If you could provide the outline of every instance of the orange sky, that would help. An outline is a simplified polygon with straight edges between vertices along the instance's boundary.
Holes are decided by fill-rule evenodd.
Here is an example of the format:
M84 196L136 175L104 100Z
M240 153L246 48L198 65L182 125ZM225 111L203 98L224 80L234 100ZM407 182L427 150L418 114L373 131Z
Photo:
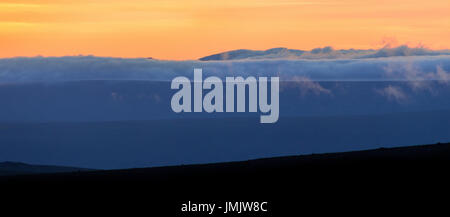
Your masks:
M243 48L252 49L266 49L274 47L287 47L297 49L309 49L330 45L336 48L378 48L386 41L402 44L416 45L421 44L434 49L450 48L450 4L448 0L310 0L136 0L0 0L0 57L27 56L41 56L85 55L129 57L152 57L162 59L196 59L203 56L223 51Z

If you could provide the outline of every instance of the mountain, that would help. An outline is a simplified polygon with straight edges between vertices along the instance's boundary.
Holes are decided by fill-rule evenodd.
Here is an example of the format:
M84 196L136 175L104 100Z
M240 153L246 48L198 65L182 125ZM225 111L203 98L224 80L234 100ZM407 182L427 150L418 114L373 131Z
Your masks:
M336 50L329 46L321 48L315 48L309 51L298 50L285 48L274 48L266 50L251 50L241 49L224 52L203 57L198 60L203 61L213 61L236 60L245 60L268 59L355 59L374 58L400 56L425 56L446 55L450 54L450 50L432 50L421 47L409 47L406 45L395 47L384 47L380 49L344 49Z
M242 49L225 52L204 57L199 59L202 61L219 60L226 60L249 59L261 59L280 58L285 57L285 58L302 56L301 55L306 51L292 49L282 48L274 48L262 51L258 50L252 50Z
M91 171L91 169L80 168L72 167L54 166L40 165L33 165L17 162L0 162L0 176L15 175L33 174L56 173L72 172Z

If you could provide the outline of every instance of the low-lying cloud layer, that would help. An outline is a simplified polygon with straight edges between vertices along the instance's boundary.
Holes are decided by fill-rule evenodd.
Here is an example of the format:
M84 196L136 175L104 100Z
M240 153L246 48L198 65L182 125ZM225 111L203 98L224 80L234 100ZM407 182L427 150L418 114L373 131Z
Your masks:
M420 80L435 80L446 82L450 81L450 55L434 55L426 56L388 57L378 58L326 59L307 60L303 59L249 60L227 61L167 61L142 59L128 59L84 56L62 57L41 57L0 59L0 83L19 82L44 82L90 80L137 80L170 81L177 76L185 76L192 78L194 68L203 68L204 77L215 75L222 78L229 76L280 76L280 80L293 81L297 78L306 78L312 81L368 81L405 80L409 81Z

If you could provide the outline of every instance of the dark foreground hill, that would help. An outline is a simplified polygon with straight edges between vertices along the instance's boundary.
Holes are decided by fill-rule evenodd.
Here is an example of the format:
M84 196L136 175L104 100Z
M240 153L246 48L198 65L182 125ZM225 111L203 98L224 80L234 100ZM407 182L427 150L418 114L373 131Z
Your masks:
M226 216L289 216L294 214L300 216L312 212L319 214L356 213L363 214L372 213L383 214L387 212L394 214L403 214L422 211L426 213L444 208L448 201L450 144L441 144L370 150L353 152L284 157L227 163L118 170L2 177L2 186L11 185L15 190L9 200L27 204L31 203L39 209L47 210L37 202L44 194L51 197L44 203L75 212L84 213L87 209L102 213L107 211L129 215L138 213L150 215L157 212L169 216L208 216L208 213L181 213L182 204L191 202L224 204L228 201L268 201L269 211L261 213L231 214L224 214L218 211L213 215Z
M41 166L10 162L0 163L0 172L15 174L28 173L34 173L38 175L30 175L1 177L5 180L22 181L26 180L39 181L94 181L145 181L154 182L171 180L175 178L181 178L189 180L195 180L208 177L210 179L232 175L236 175L249 180L257 176L279 175L292 176L303 173L324 170L328 170L332 168L339 169L346 171L357 170L364 166L366 170L354 172L364 173L374 170L383 170L387 173L396 168L400 167L407 171L411 169L421 171L422 167L432 165L436 168L440 167L440 163L450 163L450 143L437 143L439 144L388 148L382 148L371 150L345 152L268 158L235 162L205 164L126 169L120 170L91 170L71 167Z
M72 167L55 166L39 165L33 165L17 162L0 162L0 176L19 175L30 174L34 174L57 173L79 172L84 171L92 171L89 169L80 168Z

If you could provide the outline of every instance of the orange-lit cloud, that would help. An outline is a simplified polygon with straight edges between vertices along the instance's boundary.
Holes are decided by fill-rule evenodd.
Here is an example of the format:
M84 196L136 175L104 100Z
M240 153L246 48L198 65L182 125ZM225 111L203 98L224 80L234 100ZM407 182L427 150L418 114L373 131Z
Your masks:
M45 55L43 56L86 55L133 57L152 57L166 59L193 59L216 52L241 48L256 49L264 49L280 46L299 49L309 49L321 46L330 45L336 48L371 48L380 47L381 40L394 37L397 43L423 44L434 49L450 48L450 6L447 0L389 0L368 0L364 1L350 0L229 0L225 1L207 0L83 0L76 1L62 0L0 0L0 57Z

